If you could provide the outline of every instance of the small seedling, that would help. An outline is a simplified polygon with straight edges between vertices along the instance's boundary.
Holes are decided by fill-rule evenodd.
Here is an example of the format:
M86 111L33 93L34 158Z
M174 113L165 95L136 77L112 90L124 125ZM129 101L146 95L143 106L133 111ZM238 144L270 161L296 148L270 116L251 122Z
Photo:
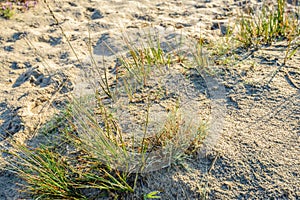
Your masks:
M144 200L151 199L160 199L161 197L157 195L161 192L159 191L153 191L147 194L144 194L143 198Z
M2 6L2 8L0 8L0 16L2 16L7 19L11 19L15 13L16 10L25 11L35 6L37 6L36 5L38 1L20 0L7 0L6 2L2 3L0 3L0 6Z

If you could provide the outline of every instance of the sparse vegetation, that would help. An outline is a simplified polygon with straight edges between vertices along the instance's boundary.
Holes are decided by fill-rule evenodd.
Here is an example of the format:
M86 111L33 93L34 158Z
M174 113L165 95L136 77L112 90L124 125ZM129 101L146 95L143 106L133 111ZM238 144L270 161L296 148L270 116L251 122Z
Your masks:
M6 151L10 156L7 162L9 170L13 171L26 182L24 192L38 199L89 199L104 196L112 196L116 198L125 193L134 192L141 173L152 171L152 165L159 158L162 162L159 167L170 166L187 155L192 155L199 149L206 136L206 125L195 117L183 105L188 98L189 93L175 88L190 81L190 76L200 76L199 72L204 68L208 72L209 61L208 56L203 53L204 44L200 40L192 44L187 51L179 48L167 52L161 47L159 37L150 33L146 41L138 46L133 44L128 37L124 35L123 41L127 46L127 54L117 55L120 64L113 75L108 73L106 66L99 67L93 56L90 43L90 51L92 70L97 80L90 79L95 93L79 98L71 97L69 106L57 117L43 127L40 131L46 138L56 136L55 140L46 139L44 144L36 147L12 141L13 150ZM219 47L214 44L209 48L214 49L213 55L220 57L214 62L231 65L236 59L235 52L236 48L257 48L262 45L268 45L275 41L282 40L287 40L287 48L284 63L299 49L299 20L285 12L285 0L278 0L276 10L263 6L261 12L250 16L241 15L236 26L236 32L230 30ZM30 7L23 1L8 1L0 12L3 17L10 19L13 15L14 5L22 2L21 6ZM160 199L159 190L142 195L142 199ZM168 77L178 78L172 86L168 87ZM152 105L159 105L165 109L159 110ZM157 154L164 154L160 158ZM153 119L159 115L159 119Z
M299 49L300 25L299 16L300 10L295 10L292 12L286 8L287 4L285 0L277 0L277 4L266 4L266 1L262 4L260 9L252 9L247 13L242 12L237 18L237 20L228 25L226 34L218 40L207 43L202 46L206 47L214 58L215 63L218 65L226 65L226 66L239 64L242 60L242 63L245 59L240 57L241 53L249 51L253 52L265 46L272 45L273 43L280 42L285 45L284 59L282 60L283 66Z
M237 33L236 37L245 47L249 47L253 45L257 47L259 45L266 44L270 44L277 40L282 40L286 39L289 40L293 40L299 33L299 21L296 16L287 12L285 8L286 4L286 0L277 0L277 6L268 5L270 6L264 4L260 10L259 10L253 15L248 16L242 15L239 20Z
M11 169L19 175L27 184L24 191L40 199L56 198L77 199L88 199L87 190L95 190L95 195L107 195L113 192L115 196L120 192L133 192L140 173L147 172L169 166L182 158L187 154L193 155L205 137L205 125L195 117L185 117L193 115L191 110L187 110L181 106L191 99L184 95L194 95L181 91L177 91L176 87L182 84L189 84L189 74L198 75L197 69L190 68L192 62L197 62L203 66L207 65L207 58L201 58L202 54L199 44L190 58L184 50L177 50L167 53L161 48L159 40L155 39L150 34L146 42L137 47L131 44L129 38L124 39L128 49L128 54L120 55L121 65L113 79L96 65L92 66L96 77L103 77L101 86L94 84L94 93L88 96L70 99L71 104L54 123L48 123L41 131L48 136L53 134L59 136L54 140L45 139L47 143L35 148L17 143L12 144L17 151L10 152L12 159L8 162ZM178 77L174 82L178 85L169 84L169 76ZM154 105L166 105L164 110L155 110ZM150 193L143 198L157 198L157 193ZM92 58L92 64L97 63ZM72 148L72 152L65 150ZM154 112L160 112L159 116Z

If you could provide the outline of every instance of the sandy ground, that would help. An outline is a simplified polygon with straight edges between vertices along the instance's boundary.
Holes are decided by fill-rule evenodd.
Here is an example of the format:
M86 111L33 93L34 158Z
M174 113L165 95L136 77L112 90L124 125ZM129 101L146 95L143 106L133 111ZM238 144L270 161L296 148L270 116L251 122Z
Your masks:
M289 61L284 69L279 71L270 83L266 84L284 57L281 44L263 48L248 56L248 52L241 52L239 56L245 58L238 64L226 67L218 66L222 72L219 78L226 90L226 105L227 111L223 131L212 152L205 158L199 158L186 162L186 168L176 167L161 170L145 176L139 183L139 188L135 194L125 196L129 199L137 199L141 194L157 190L161 191L162 199L200 199L206 197L210 199L300 199L300 56L299 52ZM11 20L0 19L0 132L3 144L9 134L21 140L31 137L36 128L48 119L55 112L64 105L66 97L78 84L77 78L80 73L80 67L56 23L44 4L40 2L35 8L25 13L16 14ZM236 14L243 11L243 6L254 7L259 6L260 2L232 1L179 1L173 0L167 1L151 0L132 1L110 0L76 0L72 1L64 0L50 3L54 13L80 58L85 62L88 60L88 49L86 44L90 35L94 48L93 53L97 56L106 58L106 65L113 68L113 56L103 43L107 44L115 51L122 51L122 43L119 43L122 29L130 35L135 35L140 29L155 28L163 32L166 38L178 33L193 37L203 37L208 42L216 40L223 33L228 23L234 22ZM0 199L21 199L20 194L15 190L17 179L7 171L0 170Z

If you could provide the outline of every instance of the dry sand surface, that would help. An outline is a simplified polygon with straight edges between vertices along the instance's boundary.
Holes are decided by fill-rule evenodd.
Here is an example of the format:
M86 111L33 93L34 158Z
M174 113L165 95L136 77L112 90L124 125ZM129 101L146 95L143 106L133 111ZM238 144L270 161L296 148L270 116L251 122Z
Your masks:
M162 199L200 199L206 197L210 199L300 199L300 57L299 51L288 63L286 67L278 72L269 85L265 85L284 57L281 44L262 48L252 53L242 50L239 56L243 58L240 63L225 67L217 66L221 70L219 81L225 86L226 94L224 105L227 111L222 129L222 134L207 157L200 157L187 162L187 168L173 167L154 172L145 176L138 186L137 193L125 196L129 199L138 199L141 195L154 190L160 190ZM18 13L10 20L0 19L0 132L3 145L7 136L7 131L20 141L30 137L33 131L64 105L67 95L78 86L78 77L81 68L55 21L44 3L40 2L35 8L23 13ZM62 0L49 3L80 59L85 63L89 60L87 42L90 35L96 56L106 58L106 66L114 68L114 55L103 45L103 41L115 51L119 52L123 50L120 40L122 30L131 36L136 36L140 30L156 29L162 33L166 39L171 38L176 34L181 34L195 38L202 36L209 43L218 39L226 30L227 25L234 22L238 13L262 4L258 1L185 0L181 1L173 0L162 1L158 0ZM16 191L18 179L7 171L0 170L0 199L21 199L20 194ZM288 3L289 9L294 8Z

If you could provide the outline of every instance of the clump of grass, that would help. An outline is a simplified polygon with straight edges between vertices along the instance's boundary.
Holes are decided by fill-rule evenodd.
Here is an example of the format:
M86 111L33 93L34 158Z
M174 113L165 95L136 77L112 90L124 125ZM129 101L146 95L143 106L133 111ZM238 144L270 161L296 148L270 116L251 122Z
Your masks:
M179 49L167 53L161 48L159 40L152 38L150 33L146 42L136 46L132 44L129 38L124 37L124 42L127 46L128 54L119 56L121 64L111 82L112 75L108 73L106 67L100 68L93 57L90 47L93 68L99 84L93 84L94 93L89 96L70 99L70 106L62 117L49 127L44 128L43 132L60 135L62 139L49 141L47 145L34 148L29 146L12 143L16 150L8 152L14 157L9 161L8 166L27 182L25 191L38 198L84 199L95 198L95 195L106 195L111 192L118 194L118 192L133 192L140 173L156 170L169 166L177 159L189 151L183 151L188 148L196 148L203 136L201 121L192 122L192 114L180 105L189 98L181 98L185 91L173 92L166 86L167 78L175 74L182 81L189 81L186 75L192 71L197 71L197 66L207 67L208 63L199 45L192 54ZM152 118L152 106L163 100L171 105L163 111L166 117L157 124ZM131 109L135 110L132 114L141 118L137 122L130 119ZM86 190L97 190L96 194L91 197L87 196ZM47 3L51 14L59 26L58 20ZM136 123L134 128L127 129L123 126ZM73 52L75 50L67 40ZM191 117L186 118L187 114ZM71 153L69 148L73 149Z
M1 5L0 12L0 16L4 17L4 18L8 19L12 18L15 13L15 10L20 10L24 12L25 11L33 7L37 4L38 1L36 0L6 0L8 1L1 3L0 1L0 7Z
M207 44L203 44L214 58L215 64L220 65L230 66L238 64L242 61L247 61L247 59L254 52L265 45L271 45L276 42L282 41L285 46L285 56L282 62L284 66L289 58L295 55L300 47L299 42L300 32L299 7L292 11L287 9L286 2L285 0L277 0L277 4L268 4L263 3L261 8L255 10L251 10L251 12L242 14L237 18L237 22L231 23L228 26L227 32L224 37L222 37L217 40L211 41ZM241 54L246 56L241 56Z
M114 78L114 82L109 84L107 81L101 82L106 84L103 88L111 88L105 91L95 90L95 97L94 108L90 111L85 110L86 106L82 107L79 103L76 103L75 110L76 115L74 118L81 133L87 147L92 152L101 160L105 160L112 165L122 166L122 170L134 171L139 173L150 169L149 163L152 163L151 153L158 149L165 149L169 157L161 158L168 160L164 166L170 165L170 161L174 160L173 156L178 157L177 152L188 147L188 140L196 134L197 127L188 119L181 116L183 109L181 107L180 96L184 93L172 94L179 97L171 97L166 86L168 75L179 74L190 69L182 63L189 65L193 62L195 68L197 64L207 65L206 59L197 57L203 52L195 52L194 56L195 60L191 59L185 63L182 55L178 50L171 53L164 52L157 38L155 43L151 36L148 35L146 42L141 42L139 46L133 45L129 38L125 37L124 41L127 45L128 53L119 57L121 63ZM174 103L174 107L169 108L161 113L166 117L158 123L150 117L154 114L151 111L153 105L157 104L162 101L169 103ZM132 119L132 116L138 116L139 119ZM125 128L129 125L136 127L134 128ZM96 77L101 77L101 74L96 74ZM182 79L187 79L187 77L182 76ZM179 54L182 58L178 60ZM96 73L100 70L94 70ZM198 120L196 124L201 123Z
M160 43L158 39L156 43L153 42L153 41L150 35L145 45L143 42L140 46L131 45L132 42L130 41L129 37L124 36L124 42L126 43L129 50L129 57L122 56L120 60L121 60L123 66L131 76L135 76L134 77L138 82L138 83L144 85L142 86L147 86L147 79L149 78L151 70L151 67L155 67L159 69L163 66L170 65L170 58L166 58L164 54L164 52L160 46Z
M43 148L31 149L23 145L14 145L22 153L14 153L13 156L15 156L14 163L10 162L10 166L12 171L17 173L19 177L26 181L26 184L24 192L34 197L39 199L48 198L67 198L78 199L83 197L76 188L75 178L72 174L76 172L71 166L67 164L66 160L60 155L48 150Z
M277 40L285 40L283 39L293 40L297 34L298 36L300 31L299 26L299 20L294 16L290 14L285 11L286 0L277 0L277 4L275 8L272 6L263 5L261 11L257 14L247 17L243 15L240 18L238 24L238 28L236 36L236 39L240 42L246 47L254 46L256 47L262 44L270 44Z
M72 124L66 124L70 116L70 110L65 112L48 123L43 129L45 136L42 140L42 144L36 145L39 147L32 147L32 145L21 144L15 141L10 142L13 148L6 151L7 155L7 169L17 174L20 178L27 183L21 185L25 194L38 199L88 199L92 197L103 196L108 196L113 192L117 195L118 193L133 192L133 189L128 180L129 173L118 171L108 165L108 162L103 162L87 150L84 140L76 136L74 128ZM93 191L93 195L88 194ZM48 130L51 132L44 132Z

